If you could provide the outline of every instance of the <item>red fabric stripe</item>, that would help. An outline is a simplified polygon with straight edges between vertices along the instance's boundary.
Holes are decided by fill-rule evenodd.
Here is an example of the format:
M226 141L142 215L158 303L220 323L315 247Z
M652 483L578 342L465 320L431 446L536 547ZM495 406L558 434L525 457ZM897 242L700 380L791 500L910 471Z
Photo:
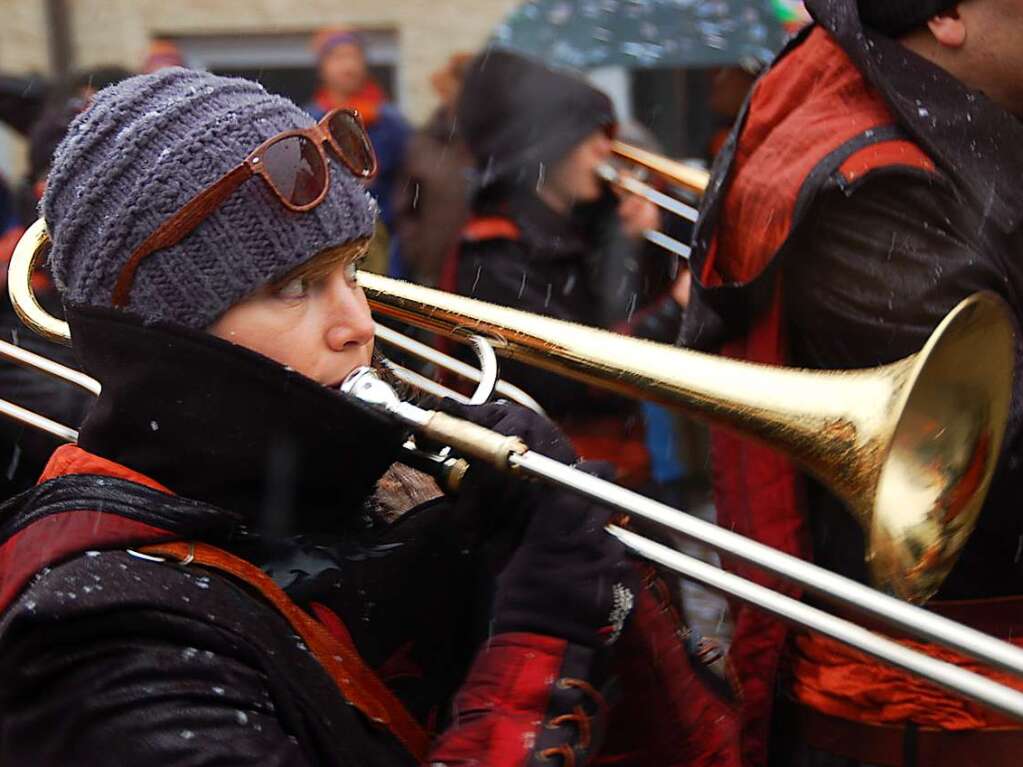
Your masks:
M482 217L474 218L467 222L462 231L461 236L463 240L475 242L493 239L501 239L518 240L521 236L521 231L513 221L503 217L495 216L493 217Z
M40 484L48 480L59 476L79 474L92 474L112 477L136 483L167 494L174 494L168 488L152 479L129 468L100 456L88 452L76 445L68 444L57 448L51 456L39 479Z
M808 175L833 150L871 128L893 122L889 111L835 42L823 29L817 29L801 45L758 81L731 170L734 179L726 194L722 223L714 234L721 252L714 257L715 280L703 284L726 284L751 280L765 269L790 233L797 198Z
M53 514L34 523L14 535L0 547L0 612L4 611L37 572L84 550L119 548L145 541L154 541L170 537L169 532L118 515L88 510L76 510Z
M840 166L839 171L849 184L867 175L870 171L883 167L899 166L912 167L932 173L937 169L934 162L916 145L908 141L888 141L867 146L853 154Z

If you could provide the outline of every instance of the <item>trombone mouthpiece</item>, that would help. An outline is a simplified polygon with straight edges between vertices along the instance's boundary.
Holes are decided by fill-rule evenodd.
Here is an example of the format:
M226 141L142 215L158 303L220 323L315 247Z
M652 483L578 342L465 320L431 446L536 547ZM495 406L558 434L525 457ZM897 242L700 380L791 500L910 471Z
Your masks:
M399 406L401 401L394 389L379 377L378 373L373 368L366 366L360 366L351 371L342 383L340 389L343 393L352 395L361 401L393 411Z

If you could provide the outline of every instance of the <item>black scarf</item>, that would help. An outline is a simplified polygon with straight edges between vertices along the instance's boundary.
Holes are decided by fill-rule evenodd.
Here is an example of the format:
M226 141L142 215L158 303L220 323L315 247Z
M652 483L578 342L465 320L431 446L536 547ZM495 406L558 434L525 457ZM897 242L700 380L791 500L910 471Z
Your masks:
M269 534L340 532L364 523L365 500L397 454L404 432L382 415L260 355L210 335L171 324L145 325L121 311L71 306L68 317L74 330L74 348L86 372L99 380L104 390L80 429L79 446L149 476L178 494L240 513L250 525Z

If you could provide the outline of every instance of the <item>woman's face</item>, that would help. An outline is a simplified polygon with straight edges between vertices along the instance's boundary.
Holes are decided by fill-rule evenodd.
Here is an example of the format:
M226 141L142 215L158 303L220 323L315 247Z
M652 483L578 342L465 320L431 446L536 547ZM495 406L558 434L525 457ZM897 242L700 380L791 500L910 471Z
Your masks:
M555 166L548 183L555 191L573 204L591 202L599 199L602 193L602 185L596 173L597 166L609 160L611 156L612 141L604 130L597 130L577 145L572 152Z
M209 328L209 333L255 351L324 385L332 387L339 385L354 368L370 364L374 338L374 325L366 299L355 278L359 255L364 251L360 250L320 273L305 277L299 272L281 282L264 288L233 306Z

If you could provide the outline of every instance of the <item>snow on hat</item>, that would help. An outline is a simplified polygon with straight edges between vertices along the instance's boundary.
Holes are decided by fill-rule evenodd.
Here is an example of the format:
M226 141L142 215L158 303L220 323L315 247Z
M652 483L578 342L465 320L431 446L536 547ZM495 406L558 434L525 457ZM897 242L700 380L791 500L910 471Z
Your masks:
M271 95L255 82L177 68L135 77L98 92L92 105L73 122L67 136L57 149L42 205L52 241L49 263L64 302L76 305L111 306L115 280L135 248L193 197L240 163L257 145L283 131L312 125L313 119L287 99ZM127 309L147 321L169 320L192 328L206 328L234 303L326 249L372 236L377 208L361 184L328 150L330 187L323 202L308 212L296 213L285 208L259 177L250 178L180 243L144 258L136 273Z

